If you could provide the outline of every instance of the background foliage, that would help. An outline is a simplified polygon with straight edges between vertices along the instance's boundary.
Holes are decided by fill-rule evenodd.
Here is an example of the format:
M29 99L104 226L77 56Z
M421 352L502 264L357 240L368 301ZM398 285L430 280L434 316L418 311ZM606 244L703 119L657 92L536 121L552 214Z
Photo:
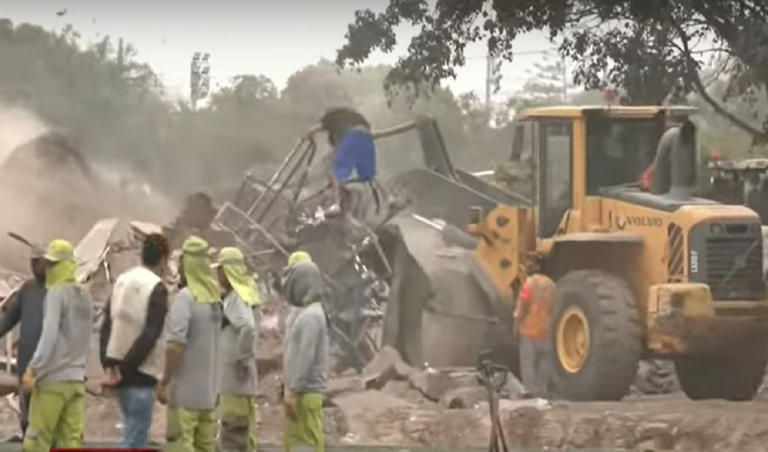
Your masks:
M603 88L588 77L591 58L602 58L591 50L575 80L562 80L562 63L542 60L522 90L489 113L473 93L454 93L439 84L462 59L454 52L462 43L451 41L452 51L442 55L431 36L411 44L425 46L445 69L413 81L418 90L386 92L383 88L401 66L359 66L355 69L340 69L336 62L322 61L296 71L280 91L270 79L260 74L243 74L233 78L231 85L215 90L206 104L194 112L186 104L169 99L152 69L143 63L128 44L120 59L114 42L108 38L85 47L72 27L56 32L0 19L0 102L27 109L71 137L92 163L145 180L176 199L200 188L217 195L235 188L246 168L252 168L266 179L301 134L330 106L349 105L357 108L379 129L407 121L420 112L436 117L457 165L473 170L491 169L508 158L512 131L506 126L516 110L531 106L563 103L562 85L568 86L568 103L602 103L601 91L582 91L576 87ZM735 65L732 59L703 67L696 75L706 82L708 95L729 111L759 128L767 110L765 102L754 102L765 94L757 78L748 78L756 67ZM723 155L740 156L752 150L755 135L732 121L694 90L683 94L702 108L702 152L718 149ZM421 163L415 137L404 137L380 142L382 172L386 175ZM393 39L381 17L360 11L349 33L350 40L368 40L369 50L376 46L387 49ZM631 98L656 100L667 90L649 89L646 79L658 83L659 73L639 74L640 82L630 82L616 74L613 83L636 86L627 93ZM535 28L543 20L558 22L557 9L545 14L536 4L540 2L507 2L527 5L535 15L509 18L522 31ZM406 8L413 0L398 0L400 18L426 21L427 10ZM462 20L465 10L444 11L439 21ZM625 32L641 41L647 38L649 30L628 27ZM363 61L365 46L357 42L357 54L346 48L346 57ZM649 47L639 60L644 65L653 63L658 56ZM580 37L573 35L569 52L577 49ZM367 22L383 39L358 24ZM479 2L445 2L470 7ZM454 40L462 36L455 28L449 28ZM468 37L480 39L470 29ZM605 49L615 59L615 49Z

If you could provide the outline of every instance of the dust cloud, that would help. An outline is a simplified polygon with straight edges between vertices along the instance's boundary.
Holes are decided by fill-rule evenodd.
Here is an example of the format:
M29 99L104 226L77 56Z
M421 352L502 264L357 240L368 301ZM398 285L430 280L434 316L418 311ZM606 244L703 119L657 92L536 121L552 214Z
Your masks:
M29 112L12 106L0 104L0 220L0 268L26 273L28 266L28 249L7 236L6 232L13 231L35 242L43 244L55 238L63 238L77 243L99 219L109 217L164 223L174 215L175 211L165 197L152 191L144 184L133 184L131 176L118 166L101 165L97 168L89 163L66 135L46 126L44 122Z

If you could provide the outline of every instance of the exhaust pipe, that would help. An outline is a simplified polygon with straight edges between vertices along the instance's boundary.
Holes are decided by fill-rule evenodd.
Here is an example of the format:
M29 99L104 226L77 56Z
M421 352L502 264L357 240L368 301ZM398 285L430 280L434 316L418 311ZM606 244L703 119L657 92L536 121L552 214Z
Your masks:
M653 165L654 171L651 187L651 192L660 195L666 194L677 199L686 199L692 197L696 188L696 127L691 121L687 120L680 125L669 128L662 136L659 142Z
M679 199L687 199L694 195L696 188L696 174L697 170L696 157L696 126L690 121L686 120L678 129L677 137L675 141L671 159L671 181L670 196Z

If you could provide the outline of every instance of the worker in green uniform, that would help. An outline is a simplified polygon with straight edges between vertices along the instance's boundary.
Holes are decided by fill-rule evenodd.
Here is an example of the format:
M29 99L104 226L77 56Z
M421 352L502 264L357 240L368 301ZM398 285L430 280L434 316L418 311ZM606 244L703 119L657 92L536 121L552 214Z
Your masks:
M218 393L218 362L219 338L223 319L220 289L213 272L208 254L209 245L202 239L192 236L184 241L179 269L181 290L174 296L168 316L166 359L164 373L157 387L157 396L160 402L168 404L166 432L167 452L213 452L215 448L216 420L215 411Z
M284 443L286 452L291 451L294 446L303 445L313 446L316 452L324 452L324 444L322 408L327 377L329 342L326 316L323 305L328 295L327 287L317 266L304 253L292 256L283 288L283 295L288 302L299 309L291 325L287 326L287 333L283 365L284 373L284 388L283 400L287 419L284 434Z
M73 246L65 240L55 240L50 243L44 257L47 264L43 322L41 335L35 351L22 379L25 389L31 392L29 412L29 424L23 443L23 451L28 452L48 451L53 443L62 448L77 448L82 446L83 436L86 360L88 352L92 327L92 301L87 292L77 284L75 279L76 265Z
M256 410L255 396L257 389L257 380L256 353L261 299L254 281L246 265L243 253L238 248L226 247L220 251L216 265L219 282L223 291L223 302L224 324L220 344L221 371L218 412L221 426L219 438L221 452L249 451L257 451Z

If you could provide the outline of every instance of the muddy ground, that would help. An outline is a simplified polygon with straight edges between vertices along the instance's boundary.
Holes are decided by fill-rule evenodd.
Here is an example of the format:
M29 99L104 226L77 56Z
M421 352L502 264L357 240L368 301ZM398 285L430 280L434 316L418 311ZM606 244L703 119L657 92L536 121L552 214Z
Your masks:
M510 446L527 449L552 448L597 448L643 450L717 451L768 451L767 398L745 403L732 403L719 401L691 402L679 395L655 396L610 403L555 403L550 406L539 406L532 400L504 401L500 410ZM481 403L476 408L448 410L437 407L397 405L391 402L377 404L374 396L366 394L360 398L366 402L355 408L330 407L325 409L326 431L329 444L384 446L452 448L480 448L486 446L490 426L486 405ZM86 441L95 443L114 442L120 436L118 411L114 397L87 398ZM280 444L282 424L282 408L264 402L260 408L260 441L269 444ZM15 414L6 400L0 406L0 434L7 438L18 430ZM153 440L162 444L164 431L164 408L158 404L152 431Z

